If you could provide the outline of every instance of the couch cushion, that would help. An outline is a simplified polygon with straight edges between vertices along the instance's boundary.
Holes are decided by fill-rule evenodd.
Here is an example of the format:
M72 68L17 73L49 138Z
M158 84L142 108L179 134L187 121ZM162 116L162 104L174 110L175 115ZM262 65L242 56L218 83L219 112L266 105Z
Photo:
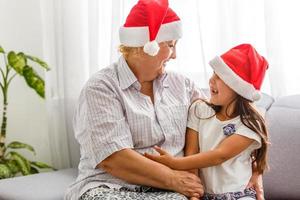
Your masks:
M276 99L267 113L266 117L271 143L269 157L270 171L264 175L264 183L266 199L281 199L279 200L287 199L291 200L300 198L300 175L299 171L300 167L300 160L299 151L300 145L300 95L294 95Z
M65 192L68 185L72 183L76 178L77 174L77 170L72 168L73 169L67 169L51 172L42 173L33 175L25 176L0 180L0 199L3 200L58 200L63 199L64 192Z

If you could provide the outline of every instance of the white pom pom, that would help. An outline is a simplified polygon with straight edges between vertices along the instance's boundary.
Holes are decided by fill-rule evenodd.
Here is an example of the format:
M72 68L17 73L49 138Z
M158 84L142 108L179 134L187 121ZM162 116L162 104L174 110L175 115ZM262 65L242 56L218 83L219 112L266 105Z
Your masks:
M252 96L253 101L256 101L260 99L261 97L261 93L259 91L255 91L252 95Z
M144 45L143 50L146 53L151 56L153 56L157 55L158 52L160 48L157 42L154 40L155 41L148 42Z

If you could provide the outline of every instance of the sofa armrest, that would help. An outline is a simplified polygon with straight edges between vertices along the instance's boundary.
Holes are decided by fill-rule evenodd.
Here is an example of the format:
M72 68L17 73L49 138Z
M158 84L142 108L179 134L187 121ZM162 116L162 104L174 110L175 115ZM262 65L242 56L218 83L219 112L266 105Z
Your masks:
M300 149L300 95L294 95L276 99L269 110L266 115L266 120L270 136L271 143L270 148L269 157L270 171L264 175L264 186L266 199L300 199L300 175L299 171L300 167L300 155L299 157Z
M69 168L71 169L58 170L58 171L42 173L33 175L12 178L0 180L0 199L7 200L58 200L63 199L64 194L67 188L71 183L75 181L77 174L77 169Z

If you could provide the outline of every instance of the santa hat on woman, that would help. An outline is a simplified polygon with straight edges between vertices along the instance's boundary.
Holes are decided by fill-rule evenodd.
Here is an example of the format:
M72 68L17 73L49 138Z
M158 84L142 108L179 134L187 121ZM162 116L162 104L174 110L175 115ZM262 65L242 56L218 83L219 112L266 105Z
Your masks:
M237 93L247 99L251 101L255 101L259 100L261 96L260 91L261 86L264 78L265 73L268 67L268 63L266 59L257 52L252 45L248 44L241 44L231 49L219 57L219 55L209 62L215 73L232 89Z
M165 41L176 40L182 37L182 32L181 23L180 19L173 10L169 7L168 0L139 0L137 4L132 8L128 16L124 25L120 28L119 33L120 41L122 45L129 47L144 47L144 52L152 56L158 55L159 47L158 43Z

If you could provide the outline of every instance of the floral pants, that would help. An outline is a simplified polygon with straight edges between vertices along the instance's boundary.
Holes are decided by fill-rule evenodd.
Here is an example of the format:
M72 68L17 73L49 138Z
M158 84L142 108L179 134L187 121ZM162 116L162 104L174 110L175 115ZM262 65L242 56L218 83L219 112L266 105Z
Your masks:
M90 189L81 196L79 200L188 200L188 198L181 194L173 192L144 186L136 188L134 191L126 188L116 189L111 189L105 185L101 185L101 186ZM251 189L245 189L244 191L238 192L233 192L221 194L210 194L206 193L200 200L251 200L256 199L256 194L255 190Z
M148 187L141 187L137 188L133 191L126 188L116 189L111 189L108 187L104 185L98 187L90 189L86 192L80 197L80 200L188 200L188 198L181 194L169 191Z
M251 200L256 199L256 193L254 189L248 188L243 191L237 192L232 192L221 194L207 194L206 192L202 198L202 200Z

